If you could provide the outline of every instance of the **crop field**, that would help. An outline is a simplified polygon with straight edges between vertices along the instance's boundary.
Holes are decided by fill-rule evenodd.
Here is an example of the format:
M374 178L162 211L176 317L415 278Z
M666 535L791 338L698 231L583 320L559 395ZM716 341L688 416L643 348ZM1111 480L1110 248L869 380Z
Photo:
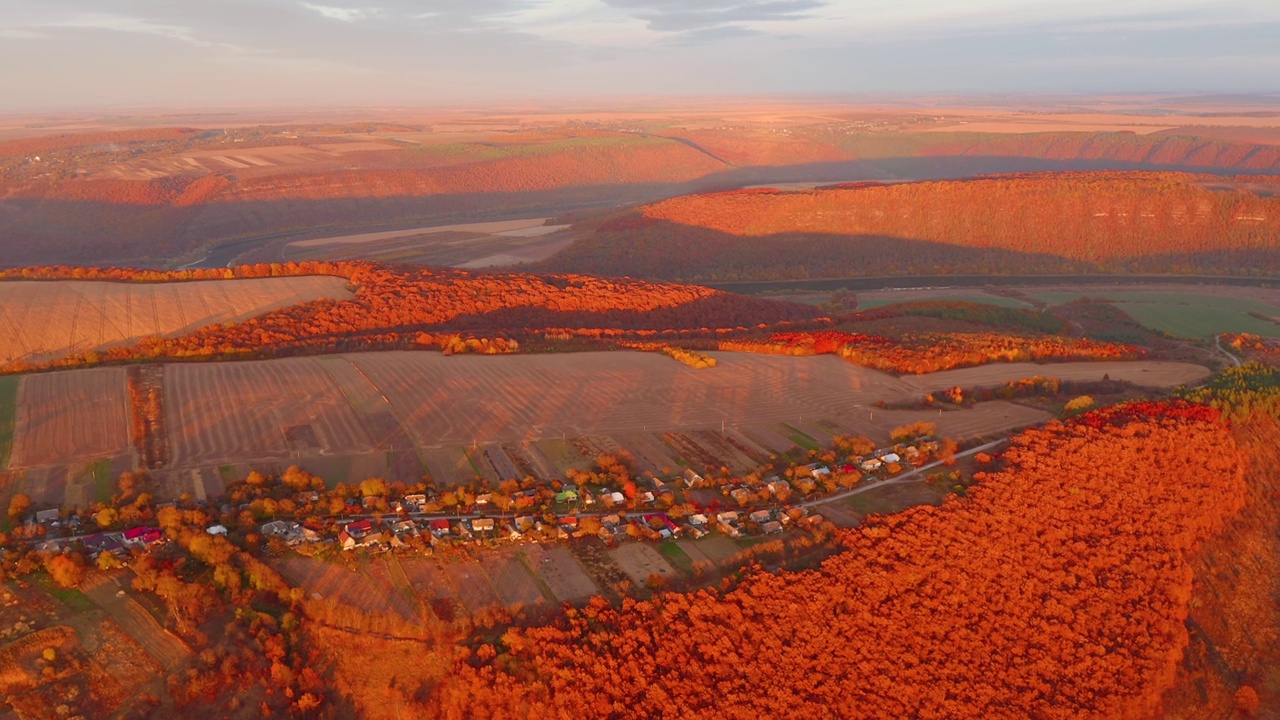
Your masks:
M1031 305L1023 301L1012 298L986 294L955 294L942 291L935 292L923 291L883 291L862 293L858 295L857 310L868 310L906 302L931 301L960 302L971 302L1012 308L1029 309Z
M643 586L653 574L668 579L677 577L678 573L656 549L647 543L632 543L624 544L608 552L617 564L637 586Z
M125 370L118 368L99 368L28 376L22 378L18 390L11 467L34 467L94 460L128 453L131 449L128 434L128 403L125 387Z
M545 597L524 563L518 555L518 551L512 548L507 548L484 562L485 568L503 603L509 606L529 606L546 602L550 599Z
M561 602L580 602L600 593L600 590L579 564L571 551L564 546L552 546L534 543L526 546L523 550L526 559L537 576L555 596Z
M371 613L393 614L397 612L398 606L389 601L376 582L359 571L351 570L338 565L308 558L293 557L281 560L278 565L280 572L292 583L304 589L315 598L335 600Z
M713 534L701 539L679 541L678 545L692 558L696 560L704 558L717 565L722 565L730 562L742 552L742 548L730 538L720 534Z
M1185 338L1204 338L1223 333L1250 333L1265 337L1280 338L1280 324L1249 314L1256 313L1267 317L1280 318L1280 305L1256 299L1193 293L1131 292L1096 291L1088 292L1036 293L1034 297L1052 304L1063 304L1084 296L1111 300L1119 308L1150 329Z
M435 599L451 599L457 597L457 593L444 573L440 563L435 560L413 559L398 559L399 563L412 588L423 601L429 604Z
M187 658L191 651L174 635L164 629L127 591L124 597L117 595L121 588L120 575L113 577L97 572L89 574L83 586L85 595L112 618L124 632L141 646L160 666L168 668L175 667Z
M165 402L171 436L171 450L174 466L211 465L226 461L280 460L305 454L345 454L371 449L373 444L364 430L364 426L330 375L312 359L300 358L275 361L168 366L166 370Z
M417 263L474 268L534 262L549 257L572 242L575 236L563 231L568 225L545 225L546 218L526 219L458 224L364 233L294 241L282 248L282 256L288 260L335 260L358 259Z
M447 563L442 566L443 571L457 591L457 597L470 613L475 614L492 607L502 604L502 600L486 573L485 564L475 560L470 560L460 563Z
M17 401L18 377L0 377L0 470L4 470L7 466L10 457L15 426L15 417Z
M321 298L350 299L344 278L321 276L156 283L81 281L0 281L0 365L10 361L47 359L129 343L146 337L184 334L209 324L240 321L272 309Z
M569 469L587 469L601 453L629 453L638 472L673 473L726 466L742 473L775 452L829 445L836 434L855 433L882 439L892 427L916 420L937 420L943 433L960 437L987 435L1041 421L1048 415L1019 405L987 402L971 409L936 411L880 411L875 403L917 401L926 394L955 387L987 387L1039 374L1067 380L1128 380L1144 386L1165 387L1196 382L1209 374L1201 365L1161 361L994 364L918 376L894 377L828 356L792 357L719 352L717 367L698 371L656 354L625 352L511 356L447 356L426 352L389 352L246 362L166 365L162 386L170 465L156 474L162 495L216 493L226 479L223 467L236 479L251 470L297 464L333 482L355 482L370 476L415 482L424 472L446 485L482 476L493 482L508 478L562 479ZM100 480L85 468L110 458L112 474L133 464L123 369L103 368L24 376L18 381L10 469L25 471L24 492L49 495L31 484L47 483L52 494L86 502L100 495ZM0 381L0 423L4 416L5 389L14 383Z

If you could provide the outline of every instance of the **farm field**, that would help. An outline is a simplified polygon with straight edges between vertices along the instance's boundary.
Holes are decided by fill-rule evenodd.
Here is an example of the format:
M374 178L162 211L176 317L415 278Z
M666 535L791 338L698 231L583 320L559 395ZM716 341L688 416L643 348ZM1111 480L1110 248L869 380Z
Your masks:
M891 428L918 420L935 420L944 434L960 438L990 435L1048 419L1042 411L1010 403L985 403L966 409L886 411L874 408L876 401L903 402L955 386L982 387L1040 374L1071 380L1116 379L1159 388L1194 382L1209 374L1203 366L1161 361L997 364L917 376L894 377L828 356L794 357L718 352L716 368L696 370L656 354L626 352L509 356L447 356L425 352L390 352L228 363L166 365L163 392L170 464L156 474L161 493L207 495L250 471L297 464L333 482L355 482L371 476L414 482L425 472L445 485L482 476L493 482L532 475L548 480L562 478L569 469L587 469L599 454L629 452L638 472L665 473L725 466L741 472L750 471L761 457L797 446L811 448L829 445L834 434L855 433L885 441ZM81 504L102 495L95 464L109 459L112 473L133 463L123 368L101 368L25 376L18 381L11 469L23 471L25 492Z
M524 548L523 552L530 567L553 594L559 602L579 602L598 594L600 590L578 563L572 552L567 547L531 543Z
M305 589L314 599L332 599L368 612L398 614L409 619L413 617L412 609L408 610L403 602L394 602L388 598L385 588L372 578L357 570L351 570L335 564L302 557L289 557L278 562L279 571L292 583Z
M1269 317L1280 317L1280 304L1257 299L1182 292L1178 293L1152 292L1118 292L1096 290L1088 292L1055 292L1035 293L1033 297L1052 304L1068 303L1081 297L1089 297L1109 300L1140 323L1154 330L1185 338L1204 338L1223 333L1246 333L1275 338L1280 337L1280 324L1250 315L1251 311Z
M125 371L120 368L98 368L78 371L25 376L19 384L10 467L17 468L67 464L125 454L130 451L128 431L128 404L125 386Z
M656 575L668 580L678 576L677 572L651 544L634 542L622 544L608 552L617 564L637 586L644 586L651 576Z
M525 220L484 222L380 232L296 241L285 246L280 253L287 260L338 260L361 259L385 262L401 262L474 268L535 262L549 257L570 244L575 236L564 231L568 226L545 225L543 217Z
M0 281L0 362L43 360L125 344L147 337L184 334L209 324L240 321L273 309L321 298L345 299L352 297L343 278L320 276L157 283L78 281Z
M165 381L165 399L173 463L177 467L258 460L286 459L306 454L343 454L372 449L373 444L352 407L330 375L314 359L300 358L269 362L223 363L167 366Z
M17 401L18 377L6 376L8 377L0 377L0 470L6 469L10 457L15 426L15 417Z
M887 291L859 293L857 310L868 310L906 302L928 301L969 302L1015 308L1028 309L1033 307L1028 303L1017 299L987 294L976 294L971 291L956 293L943 290L935 291L921 290L923 291Z

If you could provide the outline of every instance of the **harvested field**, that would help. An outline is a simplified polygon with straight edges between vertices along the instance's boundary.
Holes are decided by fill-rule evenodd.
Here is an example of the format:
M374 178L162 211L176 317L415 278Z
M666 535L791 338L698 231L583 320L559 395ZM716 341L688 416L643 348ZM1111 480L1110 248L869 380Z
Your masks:
M15 426L15 419L19 379L15 377L0 377L0 470L4 470L8 465L12 447L12 443Z
M516 550L508 548L502 552L486 559L484 564L487 572L503 603L509 606L529 606L546 602L551 599L545 597Z
M362 573L338 565L309 558L293 557L281 560L278 564L279 571L292 583L306 590L314 598L335 600L369 613L389 614L397 612L397 607L389 601L377 583Z
M691 558L703 557L718 565L722 565L731 561L741 553L742 548L735 543L729 538L720 534L713 534L701 539L680 541L679 544Z
M656 549L649 544L633 542L624 544L610 551L614 560L637 586L644 586L653 574L668 579L677 577L678 573Z
M66 464L130 453L128 409L124 370L120 368L96 368L22 377L18 390L15 428L10 466L14 468Z
M349 299L345 278L321 276L156 283L137 283L86 281L0 281L0 364L16 360L42 360L134 342L144 337L184 334L213 323L237 322L270 310L320 298Z
M428 604L433 600L442 598L447 599L456 597L457 593L445 574L439 562L435 560L415 559L410 558L397 560L414 591Z
M885 410L876 410L876 432L872 437L878 440L888 440L888 433L882 429L887 426L896 427L919 421L935 422L940 435L957 439L998 436L1009 431L1050 420L1053 416L1046 411L1007 401L982 402L972 407L945 410L941 413L930 410L915 411Z
M452 563L443 565L444 572L457 591L457 597L472 615L501 604L502 600L486 573L484 564L478 561L470 560L462 563Z
M600 590L578 563L571 551L564 546L551 546L535 543L525 547L523 551L530 566L560 602L578 602L600 594Z
M294 358L276 361L167 366L165 396L174 466L211 465L226 461L281 460L307 453L344 454L371 449L372 443L354 411L328 373L311 358Z
M363 567L363 572L378 589L394 612L404 618L410 620L418 618L416 598L410 585L393 556L388 555Z

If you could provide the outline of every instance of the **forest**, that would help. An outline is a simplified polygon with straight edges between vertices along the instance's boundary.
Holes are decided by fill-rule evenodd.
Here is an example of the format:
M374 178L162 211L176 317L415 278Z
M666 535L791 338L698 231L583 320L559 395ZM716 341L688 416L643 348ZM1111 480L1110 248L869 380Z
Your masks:
M1210 189L1210 178L1180 173L1095 172L989 176L969 180L839 186L803 191L749 190L681 196L600 221L573 245L538 265L539 270L631 275L691 281L723 281L918 274L1232 273L1280 272L1277 238L1280 228L1280 199L1240 189Z

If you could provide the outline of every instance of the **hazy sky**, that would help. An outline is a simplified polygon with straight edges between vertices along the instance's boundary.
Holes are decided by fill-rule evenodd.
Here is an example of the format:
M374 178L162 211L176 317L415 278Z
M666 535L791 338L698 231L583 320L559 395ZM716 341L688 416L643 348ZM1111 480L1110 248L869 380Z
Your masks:
M1280 0L357 0L44 0L0 0L0 110L111 105L334 104L371 103L422 105L560 97L717 94L937 92L1280 91Z

